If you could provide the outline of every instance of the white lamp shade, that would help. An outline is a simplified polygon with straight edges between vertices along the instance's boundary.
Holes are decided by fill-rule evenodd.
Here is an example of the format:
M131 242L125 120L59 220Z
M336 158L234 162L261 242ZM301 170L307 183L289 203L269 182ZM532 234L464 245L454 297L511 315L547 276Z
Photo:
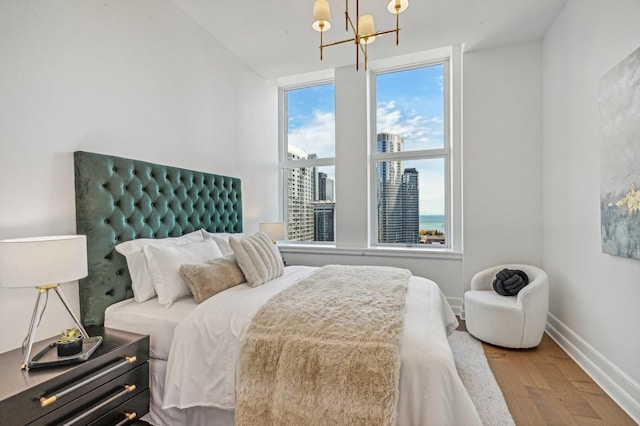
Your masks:
M331 29L331 24L330 9L328 0L315 0L313 9L312 28L317 31L325 31Z
M33 287L75 281L88 275L86 235L68 235L66 236L53 236L4 240L0 241L0 286L7 287Z
M393 14L397 14L401 13L407 9L409 4L409 0L390 0L387 7L388 11Z
M260 231L264 232L272 241L280 241L285 239L285 228L283 222L271 222L269 223L260 223Z
M369 14L360 17L358 21L358 33L360 37L360 44L370 44L375 40L376 36L368 36L368 34L375 34L375 28L373 16Z

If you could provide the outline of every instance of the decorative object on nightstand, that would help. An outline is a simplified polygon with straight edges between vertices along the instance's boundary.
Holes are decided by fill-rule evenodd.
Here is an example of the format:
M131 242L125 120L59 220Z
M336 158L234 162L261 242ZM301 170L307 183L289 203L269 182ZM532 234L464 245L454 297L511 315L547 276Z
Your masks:
M74 355L82 351L82 335L78 328L69 328L62 333L56 342L57 353L59 357L66 356Z
M22 369L28 370L35 367L42 367L73 362L85 361L102 342L102 337L90 338L66 299L60 287L60 283L74 281L87 276L87 258L86 235L65 235L41 237L0 240L0 286L12 288L21 287L36 287L38 294L27 336L22 346L24 355ZM80 353L72 358L68 356L53 359L49 353L56 343L47 347L30 359L31 352L39 323L45 310L50 290L54 290L73 320L81 335L83 344Z
M265 233L273 242L281 241L285 239L285 227L283 222L268 222L266 223L260 223L260 231Z

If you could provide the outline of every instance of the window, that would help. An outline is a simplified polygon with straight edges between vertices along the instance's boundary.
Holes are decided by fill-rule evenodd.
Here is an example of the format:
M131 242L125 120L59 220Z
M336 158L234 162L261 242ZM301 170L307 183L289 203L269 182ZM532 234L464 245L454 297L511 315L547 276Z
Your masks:
M376 110L376 139L372 157L372 186L374 190L371 226L375 244L408 246L427 244L442 247L451 247L446 235L449 225L447 169L449 153L446 128L445 87L447 83L445 62L432 65L375 74Z
M279 91L280 186L281 214L287 226L291 252L318 253L336 252L341 255L404 256L455 258L462 254L462 181L461 118L462 46L451 46L406 57L385 58L370 62L368 73L350 66L278 79Z
M285 152L280 163L284 194L284 213L287 226L287 240L305 242L335 242L335 211L336 207L335 192L335 91L333 82L309 86L281 90L281 98L284 112L283 135Z

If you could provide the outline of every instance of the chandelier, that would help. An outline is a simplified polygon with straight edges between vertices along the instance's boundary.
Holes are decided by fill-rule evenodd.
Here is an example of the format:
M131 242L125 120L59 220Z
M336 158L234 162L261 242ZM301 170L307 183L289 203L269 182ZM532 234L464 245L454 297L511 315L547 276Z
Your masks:
M324 44L323 39L323 33L331 28L331 20L329 4L328 0L315 0L313 10L313 19L312 28L320 33L320 59L323 60L323 48L350 42L355 43L356 49L356 71L359 67L359 55L361 50L364 57L364 66L366 71L368 57L367 46L374 41L377 36L381 36L386 34L395 33L397 46L399 42L399 14L408 8L408 0L390 0L387 6L387 10L391 13L396 15L396 24L395 29L376 32L374 24L373 16L369 14L361 16L359 14L359 0L356 0L356 18L355 26L349 13L349 0L345 0L345 29L348 33L350 27L354 35L352 38Z

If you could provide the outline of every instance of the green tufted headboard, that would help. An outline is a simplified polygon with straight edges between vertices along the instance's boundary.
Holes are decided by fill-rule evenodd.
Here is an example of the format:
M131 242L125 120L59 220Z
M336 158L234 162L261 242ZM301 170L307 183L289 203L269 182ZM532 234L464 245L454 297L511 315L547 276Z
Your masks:
M241 184L240 179L105 155L78 151L74 153L76 218L77 233L86 235L88 248L88 276L80 281L80 298L81 318L84 325L101 325L104 321L104 311L109 305L133 296L130 277L125 258L113 249L118 243L138 238L160 238L178 236L203 228L211 232L242 232Z

